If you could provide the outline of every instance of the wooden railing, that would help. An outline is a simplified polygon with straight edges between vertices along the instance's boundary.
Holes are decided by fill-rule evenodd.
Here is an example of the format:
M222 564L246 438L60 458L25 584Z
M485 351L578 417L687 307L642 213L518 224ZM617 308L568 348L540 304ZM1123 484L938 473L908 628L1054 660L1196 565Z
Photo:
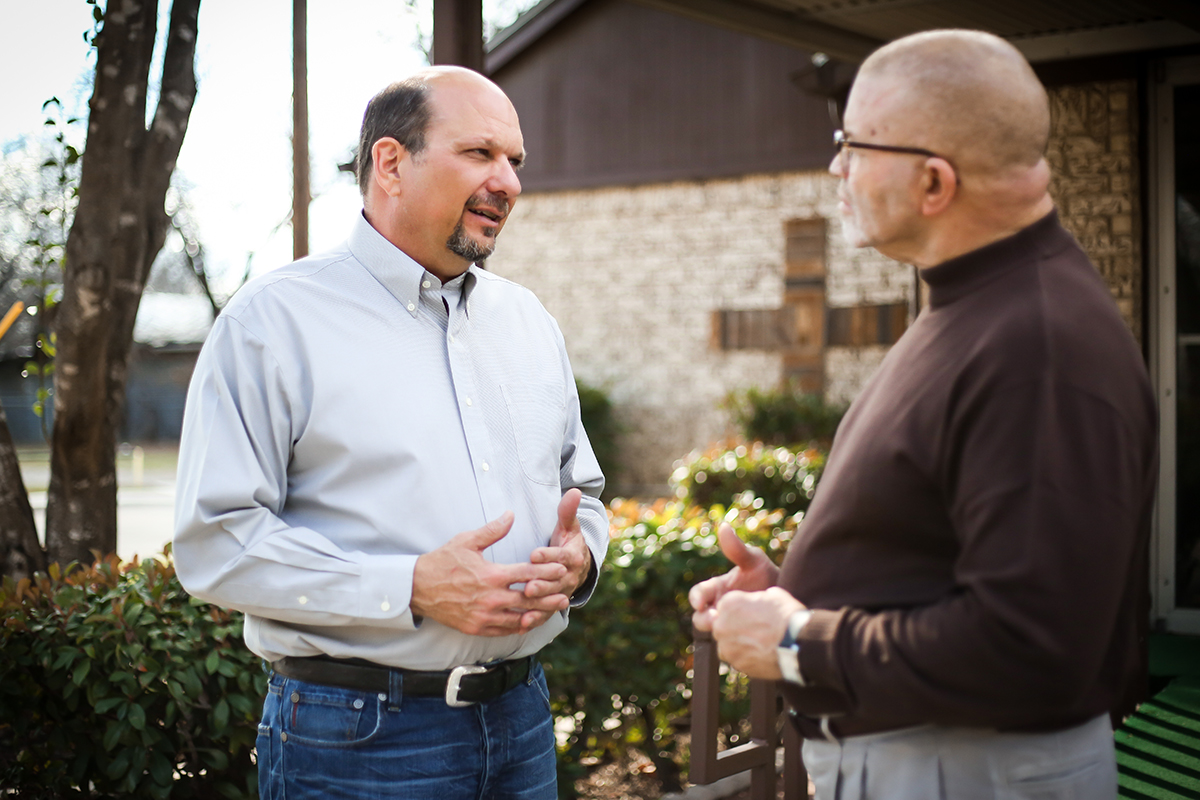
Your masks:
M751 680L751 742L718 752L719 707L721 688L720 664L716 644L708 632L694 631L694 641L690 779L693 784L704 785L749 770L751 774L750 800L773 800L776 796L776 751L779 745L779 709L778 694L773 681ZM799 734L792 725L784 722L782 741L784 752L783 786L785 800L804 800L807 796L807 775L801 760Z

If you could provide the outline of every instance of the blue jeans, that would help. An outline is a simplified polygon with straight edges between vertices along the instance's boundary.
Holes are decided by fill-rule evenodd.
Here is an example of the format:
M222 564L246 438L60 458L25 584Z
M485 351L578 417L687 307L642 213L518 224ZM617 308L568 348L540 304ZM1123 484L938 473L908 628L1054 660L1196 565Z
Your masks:
M443 698L404 696L400 677L394 677L390 692L378 694L299 681L271 674L256 746L261 800L317 800L381 798L447 800L554 800L556 796L555 740L544 671L536 662L528 679L493 701L461 708L448 707Z

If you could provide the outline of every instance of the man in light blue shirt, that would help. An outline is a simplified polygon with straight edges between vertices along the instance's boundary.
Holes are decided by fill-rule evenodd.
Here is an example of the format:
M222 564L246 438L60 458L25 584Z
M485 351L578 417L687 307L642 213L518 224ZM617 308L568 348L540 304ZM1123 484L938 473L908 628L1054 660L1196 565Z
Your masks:
M197 597L246 612L246 644L273 666L257 748L262 797L555 798L554 738L545 680L535 654L567 625L568 610L589 597L607 546L607 516L599 498L604 481L581 423L574 381L559 327L530 292L481 269L521 189L516 172L525 156L517 115L501 89L473 71L433 68L385 89L367 105L357 165L365 209L344 246L270 273L244 286L217 320L199 359L188 396L180 458L174 551L180 580Z

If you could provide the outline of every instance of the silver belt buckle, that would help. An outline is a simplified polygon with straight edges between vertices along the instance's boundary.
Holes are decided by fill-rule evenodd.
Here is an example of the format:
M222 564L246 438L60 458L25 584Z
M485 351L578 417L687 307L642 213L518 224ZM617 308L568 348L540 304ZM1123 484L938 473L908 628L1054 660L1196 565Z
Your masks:
M474 704L471 702L458 700L458 694L463 677L467 675L481 674L487 672L487 668L479 665L463 665L452 669L448 678L445 699L448 706L453 707L466 707Z

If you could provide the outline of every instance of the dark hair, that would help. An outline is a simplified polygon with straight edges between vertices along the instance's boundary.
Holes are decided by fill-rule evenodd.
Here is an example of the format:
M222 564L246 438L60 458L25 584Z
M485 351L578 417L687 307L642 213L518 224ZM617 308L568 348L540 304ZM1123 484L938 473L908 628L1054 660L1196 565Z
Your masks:
M361 194L366 195L373 169L372 149L374 144L382 138L388 137L396 139L412 156L418 153L425 147L425 136L431 116L428 99L429 86L424 77L412 77L392 84L374 96L368 104L364 115L355 163L356 176Z

